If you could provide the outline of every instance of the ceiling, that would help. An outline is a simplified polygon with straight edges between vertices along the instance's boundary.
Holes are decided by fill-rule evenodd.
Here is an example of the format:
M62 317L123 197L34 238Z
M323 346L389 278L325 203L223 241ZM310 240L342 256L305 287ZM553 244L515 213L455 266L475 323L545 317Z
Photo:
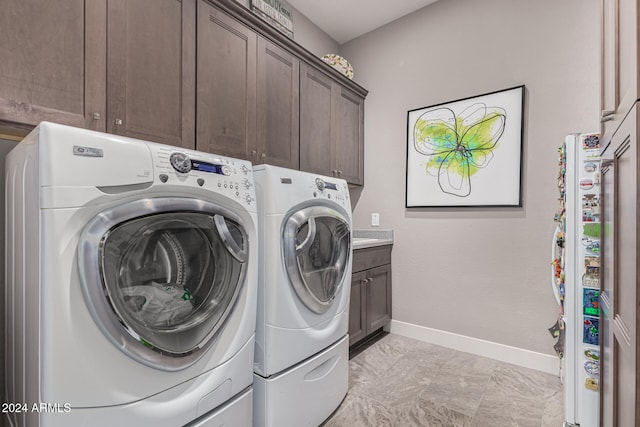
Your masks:
M438 0L403 0L399 1L385 0L287 0L288 3L309 19L340 44L343 44L357 37L437 1Z

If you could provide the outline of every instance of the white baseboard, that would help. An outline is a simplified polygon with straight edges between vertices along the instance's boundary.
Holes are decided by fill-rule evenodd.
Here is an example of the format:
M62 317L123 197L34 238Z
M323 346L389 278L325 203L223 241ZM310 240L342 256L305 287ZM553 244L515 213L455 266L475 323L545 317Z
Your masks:
M466 352L512 364L556 375L559 375L560 362L558 358L554 356L483 340L453 333L394 320L392 320L386 330L392 333L460 351Z

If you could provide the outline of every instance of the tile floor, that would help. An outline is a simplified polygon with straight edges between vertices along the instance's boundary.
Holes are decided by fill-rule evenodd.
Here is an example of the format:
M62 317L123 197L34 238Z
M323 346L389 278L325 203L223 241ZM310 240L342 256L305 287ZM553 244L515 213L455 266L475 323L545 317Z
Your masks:
M562 388L558 377L537 371L391 334L386 336L350 360L349 392L341 405L322 427L438 426L509 427L513 426L562 427Z

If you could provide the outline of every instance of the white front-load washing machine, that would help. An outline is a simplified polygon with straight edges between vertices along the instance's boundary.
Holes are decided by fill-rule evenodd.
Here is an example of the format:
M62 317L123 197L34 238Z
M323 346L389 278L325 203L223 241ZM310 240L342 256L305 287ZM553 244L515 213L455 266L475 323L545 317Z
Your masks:
M43 122L6 157L7 172L6 395L10 426L188 426L252 425L252 384L258 257L256 202L250 162Z
M348 387L348 315L351 277L351 237L352 217L348 187L344 180L267 165L254 166L261 247L259 267L254 390L254 425L279 427L296 426L317 426L335 410L346 394Z

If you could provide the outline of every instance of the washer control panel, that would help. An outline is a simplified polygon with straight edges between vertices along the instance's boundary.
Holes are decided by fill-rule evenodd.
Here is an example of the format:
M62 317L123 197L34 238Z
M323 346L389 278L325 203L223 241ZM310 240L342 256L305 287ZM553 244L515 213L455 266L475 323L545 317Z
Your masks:
M181 150L173 147L150 143L149 147L153 153L155 176L161 184L188 185L209 190L225 195L255 211L256 205L255 188L251 164L247 161L188 150Z

